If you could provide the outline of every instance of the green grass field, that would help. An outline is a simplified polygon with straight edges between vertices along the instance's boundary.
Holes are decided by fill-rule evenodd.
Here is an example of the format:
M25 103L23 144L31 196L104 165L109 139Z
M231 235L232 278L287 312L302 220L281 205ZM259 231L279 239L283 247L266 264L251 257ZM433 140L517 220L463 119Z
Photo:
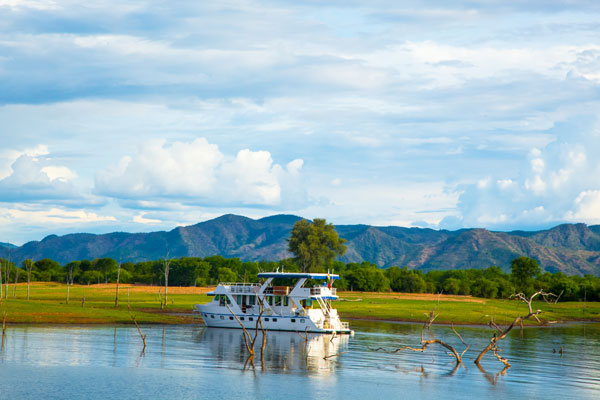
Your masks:
M484 299L467 296L442 296L427 294L413 294L340 292L339 297L343 300L336 303L336 307L343 318L347 318L421 322L426 320L426 316L433 308L438 315L435 321L437 323L471 324L475 325L488 324L492 317L497 323L503 324L512 322L516 316L528 315L528 308L525 303L514 300ZM561 322L583 320L600 321L600 302L585 303L585 310L583 302L566 302L554 304L548 304L542 301L533 303L533 310L540 309L544 312L540 316L540 320Z
M6 310L6 322L12 323L94 324L129 324L134 323L129 312L130 308L138 323L145 324L155 323L166 324L176 324L200 322L187 315L176 315L191 313L194 304L208 300L205 294L208 288L169 288L167 308L160 310L159 289L162 297L165 288L153 286L141 286L121 285L119 289L119 304L115 309L115 284L82 286L74 285L70 288L68 305L66 300L67 288L65 284L35 282L30 285L30 300L27 300L27 284L18 284L14 298L13 295L14 285L9 285L8 298L3 298L0 304L0 318ZM85 295L85 301L82 307L82 300Z
M153 286L143 286L121 285L119 292L119 307L115 308L115 284L83 286L71 285L69 303L66 302L67 287L62 283L31 283L30 300L26 300L27 284L18 284L13 298L13 285L9 285L8 298L0 301L0 319L5 310L7 323L76 324L133 324L128 308L128 302L137 321L142 324L168 324L199 323L199 319L189 317L194 305L207 302L210 298L205 294L210 288L169 287L167 308L160 310L159 290L163 294L164 288ZM495 300L475 298L467 296L439 296L426 294L339 292L340 300L334 304L343 319L360 319L422 322L426 319L426 314L435 307L438 323L473 324L487 324L492 317L498 323L508 323L518 316L527 314L527 304L513 300ZM555 304L536 302L533 309L543 309L542 320L561 322L579 320L600 321L600 303L567 302ZM85 294L85 302L82 308L82 299Z

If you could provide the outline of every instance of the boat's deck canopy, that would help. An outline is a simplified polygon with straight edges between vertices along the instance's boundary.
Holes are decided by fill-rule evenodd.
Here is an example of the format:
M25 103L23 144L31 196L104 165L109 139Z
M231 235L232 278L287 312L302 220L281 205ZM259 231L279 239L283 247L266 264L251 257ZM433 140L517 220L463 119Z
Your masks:
M303 279L326 280L329 278L333 280L338 280L340 276L336 274L318 273L301 273L293 272L289 273L281 272L266 272L264 273L259 273L257 278L275 278L298 279Z

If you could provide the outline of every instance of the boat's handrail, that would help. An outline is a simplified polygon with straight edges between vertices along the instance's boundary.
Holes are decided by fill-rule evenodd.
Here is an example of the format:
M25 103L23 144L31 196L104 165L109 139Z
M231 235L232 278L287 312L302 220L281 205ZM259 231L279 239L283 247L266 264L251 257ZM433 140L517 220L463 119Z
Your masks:
M230 292L235 293L257 293L261 286L260 284L252 283L220 283L219 285L226 287L228 287Z
M322 287L318 286L316 287L314 287L310 288L310 295L313 296L320 296L326 293L325 290L326 289L330 292L330 295L334 296L338 295L336 293L336 288L332 288L330 289Z

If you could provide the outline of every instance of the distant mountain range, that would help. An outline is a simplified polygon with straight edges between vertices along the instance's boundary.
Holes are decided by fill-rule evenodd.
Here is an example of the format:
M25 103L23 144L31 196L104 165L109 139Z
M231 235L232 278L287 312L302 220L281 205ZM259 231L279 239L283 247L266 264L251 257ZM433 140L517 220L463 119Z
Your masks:
M600 225L590 226L583 224L563 224L548 230L533 231L494 232L483 229L465 229L454 231L389 226L383 227L364 225L337 225L336 229L340 236L346 239L348 248L341 260L345 262L370 261L382 267L401 266L422 270L449 269L486 268L495 264L508 272L512 258L524 255L537 259L545 270L553 272L561 271L567 274L600 274ZM33 241L11 249L11 258L19 263L28 257L33 259L50 258L63 264L75 260L109 257L126 261L152 260L165 257L168 247L170 257L194 256L203 257L217 254L226 257L238 257L243 260L277 260L291 256L287 251L287 240L294 224L302 218L290 215L277 215L256 220L237 215L225 215L218 218L186 227L178 227L168 232L136 233L118 232L100 235L81 233L62 236L51 235L40 241Z

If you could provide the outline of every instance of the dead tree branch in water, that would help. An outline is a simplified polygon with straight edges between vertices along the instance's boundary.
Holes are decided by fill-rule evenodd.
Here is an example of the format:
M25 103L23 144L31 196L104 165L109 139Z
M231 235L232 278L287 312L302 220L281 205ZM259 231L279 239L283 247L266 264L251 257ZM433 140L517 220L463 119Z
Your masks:
M248 351L250 355L245 365L247 365L249 361L252 366L254 366L255 344L259 330L259 326L263 336L261 350L261 361L264 369L264 353L266 346L266 330L263 325L262 320L262 316L265 310L264 303L264 297L261 299L257 294L257 303L259 307L259 314L256 323L255 332L254 337L250 334L236 314L231 309L228 304L228 300L225 301L225 305L233 316L237 321L243 330L243 334L244 342Z
M435 339L430 329L434 319L439 315L435 313L435 307L427 314L428 319L424 324L421 331L420 341L421 347L403 346L387 353L396 353L405 350L409 350L417 352L424 352L430 344L438 344L447 349L451 353L447 353L455 358L456 362L456 367L463 365L462 360L463 356L470 346L466 344L460 335L455 329L452 324L452 330L459 338L465 346L463 352L459 354L456 349L452 346L439 339ZM430 333L432 339L424 339L423 336L425 329ZM385 350L383 348L378 348L373 351Z
M146 344L146 335L142 334L142 332L137 322L134 314L129 309L129 314L134 323L143 342L143 348L141 353L143 354L145 352Z
M549 297L556 297L556 295L540 290L527 298L523 293L512 294L511 298L516 298L526 303L528 306L529 314L515 318L509 326L503 330L492 320L489 325L494 331L494 336L490 339L490 343L484 348L476 359L475 364L479 365L480 362L484 355L491 350L498 360L502 362L506 367L510 367L510 364L506 358L502 357L498 354L499 350L497 346L498 341L504 339L513 328L518 324L522 325L523 321L533 317L538 323L542 323L538 317L538 315L542 313L542 310L533 311L532 306L532 301L538 296L542 296L547 303Z
M323 357L324 360L328 360L334 357L336 357L342 354L347 353L345 351L343 352L341 352L334 354L326 356Z
M496 385L497 381L499 377L505 375L509 367L510 366L505 366L503 370L493 375L485 370L480 364L477 364L478 369L483 373L485 378L493 385Z
M5 338L6 330L6 319L7 311L5 310L3 310L2 315L2 333L1 344L2 350L4 347Z

